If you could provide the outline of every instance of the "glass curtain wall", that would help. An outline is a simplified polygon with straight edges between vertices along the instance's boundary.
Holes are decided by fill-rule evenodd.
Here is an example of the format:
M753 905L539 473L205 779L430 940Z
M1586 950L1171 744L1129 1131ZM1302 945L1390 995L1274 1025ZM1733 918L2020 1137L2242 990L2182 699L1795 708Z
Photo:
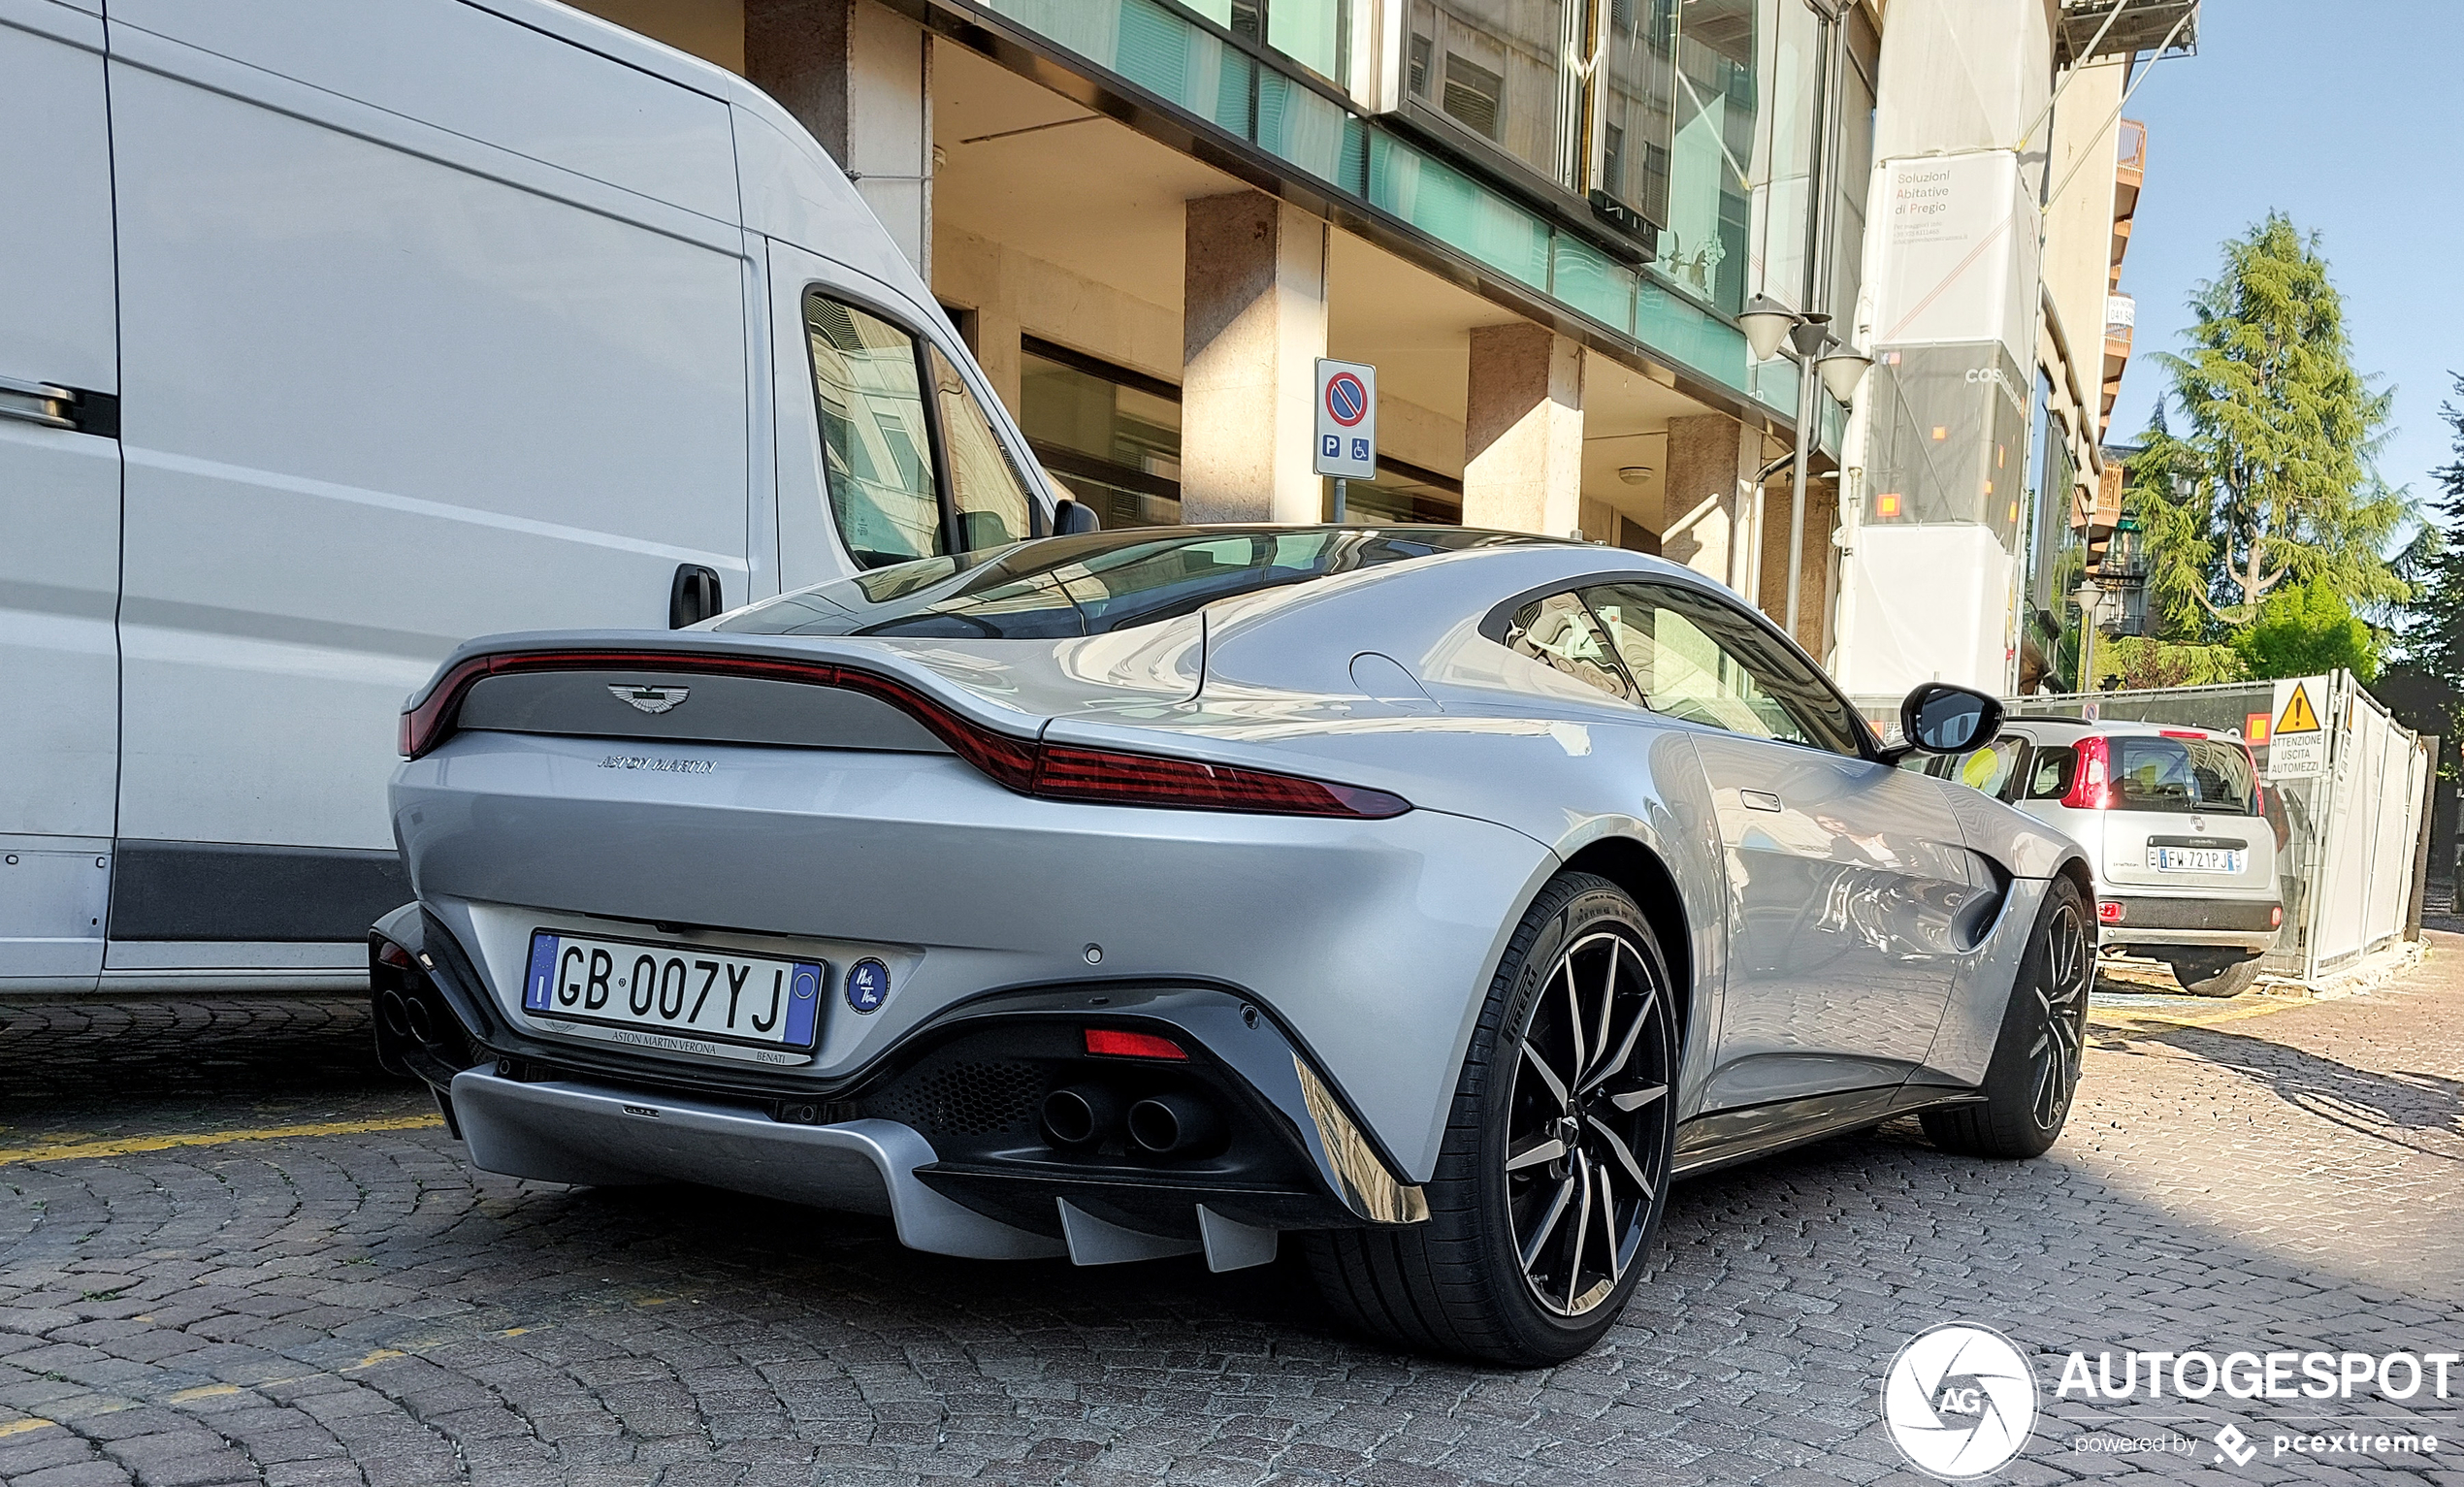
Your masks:
M1493 145L1552 182L1571 188L1577 186L1583 76L1577 64L1588 50L1588 0L1410 0L1404 82L1410 99L1459 130Z
M1757 0L1694 0L1679 7L1675 37L1668 200L1656 269L1680 289L1734 316L1748 296L1751 197L1760 96L1756 74Z
M1234 33L1268 46L1340 86L1348 86L1351 0L1176 0L1182 7Z
M1757 136L1751 174L1752 262L1745 283L1799 309L1812 309L1819 304L1813 253L1814 197L1822 172L1824 89L1830 50L1830 26L1802 0L1763 0L1758 42L1760 70L1768 82L1767 102Z
M1835 320L1845 323L1854 315L1862 289L1862 268L1866 217L1866 197L1871 182L1880 37L1861 6L1849 9L1846 58L1836 117L1839 130L1834 178L1832 184L1831 310Z
M1598 107L1602 116L1602 148L1596 188L1658 225L1668 220L1670 154L1676 103L1674 66L1678 0L1609 0L1604 39Z

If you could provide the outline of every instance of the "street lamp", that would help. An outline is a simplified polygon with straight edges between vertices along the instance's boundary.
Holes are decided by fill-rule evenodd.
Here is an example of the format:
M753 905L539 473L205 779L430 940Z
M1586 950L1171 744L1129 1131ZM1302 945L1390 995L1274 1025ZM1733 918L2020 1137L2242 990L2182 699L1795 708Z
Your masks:
M1828 330L1832 317L1822 313L1801 313L1765 293L1759 293L1739 311L1738 322L1756 361L1769 360L1786 353L1799 365L1799 389L1796 446L1793 461L1788 588L1783 607L1785 630L1794 638L1799 630L1804 535L1807 471L1811 451L1811 427L1817 412L1810 371L1819 373L1824 388L1846 406L1870 360L1845 347L1824 356L1825 346L1836 344ZM1753 539L1757 550L1761 541L1759 489ZM1758 550L1751 570L1759 590L1760 558Z
M1843 407L1853 406L1857 391L1871 363L1870 357L1846 346L1841 346L1817 359L1815 366L1825 389Z
M1746 337L1753 360L1767 361L1778 356L1782 342L1799 325L1802 317L1789 307L1766 294L1757 294L1738 314L1738 323Z
M2081 611L2081 636L2075 691L2084 694L2093 690L2092 660L2099 615L2107 598L2103 588L2092 581L2084 581L2071 597Z

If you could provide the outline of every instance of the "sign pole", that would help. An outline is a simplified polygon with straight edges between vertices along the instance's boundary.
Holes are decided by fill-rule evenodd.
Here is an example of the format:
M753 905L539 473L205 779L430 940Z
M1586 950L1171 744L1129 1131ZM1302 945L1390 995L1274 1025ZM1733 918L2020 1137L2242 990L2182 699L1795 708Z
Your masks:
M1332 517L1333 523L1339 525L1345 524L1346 520L1346 495L1347 479L1344 477L1336 477L1334 483Z

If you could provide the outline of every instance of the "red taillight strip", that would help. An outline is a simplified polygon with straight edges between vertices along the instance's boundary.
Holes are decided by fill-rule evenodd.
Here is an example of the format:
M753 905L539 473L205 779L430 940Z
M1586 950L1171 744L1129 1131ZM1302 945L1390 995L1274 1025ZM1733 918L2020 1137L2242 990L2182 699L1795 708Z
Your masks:
M1408 803L1391 794L1308 779L1184 760L1048 744L1041 747L1032 792L1043 797L1104 803L1163 805L1168 807L1320 816L1386 818L1410 809Z
M889 703L915 718L970 764L1011 791L1055 800L1275 814L1383 820L1411 810L1410 801L1383 792L1274 773L1165 758L1026 741L983 728L911 687L859 668L759 657L597 650L513 653L470 658L441 677L421 705L402 715L401 753L415 760L441 743L470 688L489 675L546 670L640 670L750 676L855 691Z

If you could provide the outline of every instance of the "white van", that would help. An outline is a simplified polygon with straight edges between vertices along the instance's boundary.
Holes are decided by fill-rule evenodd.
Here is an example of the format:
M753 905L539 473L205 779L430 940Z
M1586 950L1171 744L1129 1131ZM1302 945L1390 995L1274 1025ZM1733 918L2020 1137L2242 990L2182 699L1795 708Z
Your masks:
M878 563L1080 527L1091 513L1061 503L928 291L833 163L785 111L736 77L545 0L0 0L0 993L364 986L369 923L410 897L385 816L400 701L463 638L544 627L666 627Z

